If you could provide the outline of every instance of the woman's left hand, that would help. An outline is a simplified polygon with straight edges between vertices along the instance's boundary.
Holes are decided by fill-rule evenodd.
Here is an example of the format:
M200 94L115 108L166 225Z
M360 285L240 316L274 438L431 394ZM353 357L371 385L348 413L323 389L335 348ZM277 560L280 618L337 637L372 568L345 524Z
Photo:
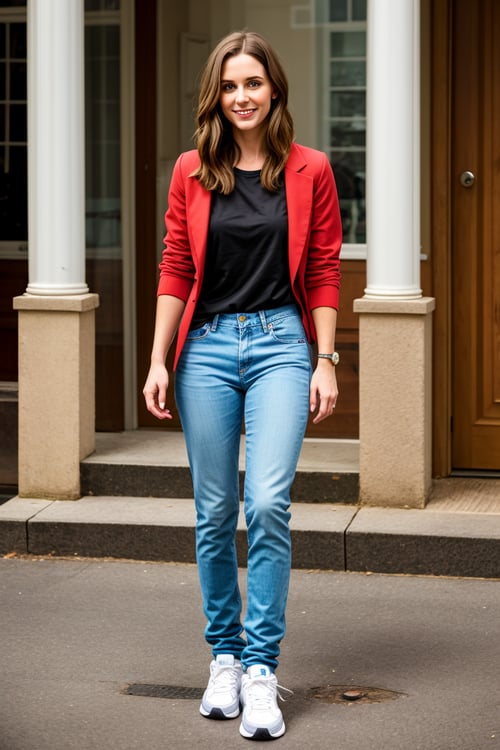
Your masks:
M312 421L315 425L331 415L336 405L338 395L338 391L335 368L329 360L319 360L316 368L313 373L310 386L310 409L311 413L318 411Z

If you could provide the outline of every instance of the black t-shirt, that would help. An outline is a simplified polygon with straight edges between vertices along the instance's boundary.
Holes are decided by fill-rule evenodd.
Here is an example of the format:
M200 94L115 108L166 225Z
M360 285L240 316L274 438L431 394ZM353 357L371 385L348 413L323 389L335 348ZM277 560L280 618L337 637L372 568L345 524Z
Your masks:
M228 196L215 192L212 196L211 212L203 286L191 327L197 327L218 313L249 312L274 308L292 303L294 299L291 288L288 259L288 219L284 183L276 193L272 193L263 188L260 181L260 171L245 171L235 168L235 188Z

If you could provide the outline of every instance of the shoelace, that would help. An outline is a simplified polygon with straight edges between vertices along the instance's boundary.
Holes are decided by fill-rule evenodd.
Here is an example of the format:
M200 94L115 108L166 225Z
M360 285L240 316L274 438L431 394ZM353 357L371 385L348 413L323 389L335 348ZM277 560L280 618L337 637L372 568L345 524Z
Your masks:
M236 687L238 680L238 676L237 671L234 666L228 665L218 665L211 676L211 689L215 692L224 692L228 687L231 688Z
M254 708L261 710L267 710L272 707L274 701L275 691L281 701L286 702L286 699L280 691L283 691L290 695L293 695L293 691L272 681L267 677L257 677L250 678L249 686L246 689L248 693L249 700L251 701ZM264 688L261 690L254 690L254 688Z

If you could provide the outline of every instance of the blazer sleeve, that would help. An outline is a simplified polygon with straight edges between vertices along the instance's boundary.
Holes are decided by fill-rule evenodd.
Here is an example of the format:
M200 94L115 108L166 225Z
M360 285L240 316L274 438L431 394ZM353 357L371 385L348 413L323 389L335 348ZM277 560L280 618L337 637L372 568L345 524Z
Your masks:
M340 253L342 242L342 228L338 197L332 169L326 155L321 153L315 179L310 237L305 278L309 306L311 310L317 307L324 306L338 308L339 304L340 282Z
M184 154L180 155L174 167L168 197L168 207L165 215L166 233L164 240L164 248L161 261L159 265L160 275L157 294L162 295L167 294L175 296L186 302L188 298L193 285L195 269L189 241L186 208L186 182L188 175L184 175L185 168L183 164Z

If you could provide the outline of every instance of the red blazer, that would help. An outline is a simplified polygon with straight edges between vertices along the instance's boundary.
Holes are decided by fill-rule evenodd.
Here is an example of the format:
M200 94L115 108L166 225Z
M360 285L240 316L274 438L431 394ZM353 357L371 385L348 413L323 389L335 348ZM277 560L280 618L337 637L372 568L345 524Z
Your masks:
M306 333L311 344L316 339L313 319L311 313L312 309L322 306L338 308L340 282L339 259L342 237L342 230L337 193L331 167L325 153L293 143L285 169L285 184L289 229L289 250L288 257L292 290L300 309ZM211 203L211 192L204 189L196 178L189 177L199 164L198 152L194 150L182 154L175 165L169 190L168 209L165 216L167 232L160 272L158 295L167 294L175 296L187 303L179 328L174 370L180 355L201 290L203 281Z

